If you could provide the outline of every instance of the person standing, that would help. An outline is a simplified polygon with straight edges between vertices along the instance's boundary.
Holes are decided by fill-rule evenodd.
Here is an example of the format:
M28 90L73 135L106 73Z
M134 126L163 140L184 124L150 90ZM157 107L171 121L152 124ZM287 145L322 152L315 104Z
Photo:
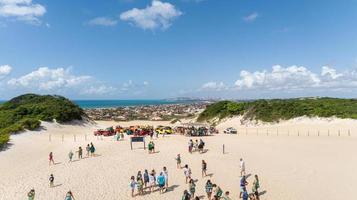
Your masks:
M246 175L245 168L245 162L241 157L240 159L240 173L241 177L244 175Z
M191 153L192 155L193 143L192 139L190 139L188 145L188 149L189 153Z
M226 191L224 197L223 195L223 200L232 200L229 195L230 194L229 191Z
M259 200L259 193L258 188L259 190L260 186L258 175L255 175L254 178L252 189L253 194L256 200Z
M195 196L195 192L196 186L193 179L190 179L189 184L189 189L191 197L192 198L196 197Z
M181 169L181 157L179 153L176 158L177 166L178 169Z
M28 196L28 200L34 200L35 198L35 190L33 189L31 189L29 193L28 191L27 198Z
M155 186L155 176L153 172L152 171L149 175L149 182L150 192L152 192Z
M65 200L75 200L75 199L72 192L70 191L68 191L65 197Z
M184 190L183 197L182 195L182 200L190 200L191 198L191 196L187 190Z
M212 182L209 180L208 179L205 186L205 190L207 195L208 200L211 200L212 196L212 191L213 187L212 186Z
M50 152L49 157L49 164L50 166L52 162L53 166L55 164L54 161L53 154L54 153Z
M243 200L248 200L249 196L248 192L247 191L245 187L243 190L243 197L242 195Z
M163 170L163 174L165 178L165 184L167 190L168 187L168 171L166 167L164 165Z
M91 145L87 144L86 149L86 156L89 157L90 153L90 146Z
M68 153L69 161L70 162L72 162L72 160L74 153L73 154L72 150Z
M144 185L146 189L148 182L149 184L149 174L147 169L145 169L143 176L144 180Z
M82 154L83 152L82 147L79 147L78 152L77 150L78 155L78 159L82 159Z
M165 187L165 177L163 172L161 172L159 176L157 178L157 182L159 186L160 193L161 195L164 191Z
M244 191L246 191L246 186L248 183L246 180L246 176L245 178L244 174L240 181L240 193L239 197L242 198L242 193L243 195Z
M207 175L206 171L207 173L207 164L204 159L203 161L202 159L202 177L208 176Z
M134 197L134 193L136 185L135 178L134 176L131 176L130 184L131 192L131 196Z
M49 178L50 186L51 188L54 187L54 177L52 173Z
M92 158L95 154L95 148L92 142L90 144L90 151Z

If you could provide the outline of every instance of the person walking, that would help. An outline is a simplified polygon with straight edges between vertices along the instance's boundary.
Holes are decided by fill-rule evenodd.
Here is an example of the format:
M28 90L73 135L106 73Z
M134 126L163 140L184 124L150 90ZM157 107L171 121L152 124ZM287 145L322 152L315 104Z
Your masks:
M134 197L135 188L136 186L135 177L133 176L131 176L130 183L131 192L131 196Z
M55 164L53 156L53 154L54 153L50 152L49 157L49 164L50 166L52 162L53 166Z
M246 191L246 186L248 183L246 180L246 178L244 174L240 181L240 193L239 198L242 198L242 193L243 195L244 191Z
M35 198L35 190L33 189L31 189L28 193L27 195L28 199L29 200L34 200Z
M149 182L150 192L152 192L155 186L155 175L152 171L149 175Z
M145 169L143 176L144 180L144 185L146 189L148 182L149 184L149 174L147 169Z
M52 173L49 178L49 182L51 182L49 184L51 188L54 187L54 177Z
M207 164L204 159L203 161L202 159L202 177L208 176L207 175Z
M220 187L215 184L213 184L212 187L213 187L214 199L214 200L218 200L222 197L223 191Z
M164 191L165 187L165 177L163 172L161 172L159 176L157 178L157 182L159 186L160 193L161 195Z
M185 178L186 182L187 185L188 182L191 178L192 173L190 168L189 168L187 164L186 164L184 168L184 173L186 180Z

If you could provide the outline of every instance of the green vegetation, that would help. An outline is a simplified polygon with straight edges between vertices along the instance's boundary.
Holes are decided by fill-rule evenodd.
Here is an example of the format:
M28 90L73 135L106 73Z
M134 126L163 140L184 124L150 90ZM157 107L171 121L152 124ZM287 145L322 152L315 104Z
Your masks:
M55 120L60 123L67 122L74 120L81 120L83 115L85 115L82 109L78 106L74 104L69 100L63 97L59 96L29 94L25 94L14 98L7 102L0 104L0 147L7 143L9 140L9 134L17 133L26 129L31 131L40 127L40 121L51 121Z
M283 99L263 100L259 100L248 102L243 102L221 101L208 106L198 117L198 121L208 121L216 118L220 119L237 115L242 115L244 119L253 120L260 120L264 122L277 122L281 120L288 120L294 118L303 116L314 117L332 117L357 119L357 100L353 99L323 98L305 98L301 99Z

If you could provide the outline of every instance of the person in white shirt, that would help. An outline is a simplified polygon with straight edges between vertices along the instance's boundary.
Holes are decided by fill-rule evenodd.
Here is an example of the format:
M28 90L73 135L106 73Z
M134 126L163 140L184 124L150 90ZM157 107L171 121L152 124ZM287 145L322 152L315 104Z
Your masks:
M149 182L150 192L152 192L155 186L155 176L152 172L150 175L149 173Z
M191 173L192 175L191 170L188 166L187 163L184 168L184 174L186 178L186 183L188 183L188 182L191 178Z
M165 179L166 189L168 186L168 171L166 167L163 167L163 172Z
M240 160L240 176L243 177L241 176L246 175L245 168L245 163L243 159L241 157Z

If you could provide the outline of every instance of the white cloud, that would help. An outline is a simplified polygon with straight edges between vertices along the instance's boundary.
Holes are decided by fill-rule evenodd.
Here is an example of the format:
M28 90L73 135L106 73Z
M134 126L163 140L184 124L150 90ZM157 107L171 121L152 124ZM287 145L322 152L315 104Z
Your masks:
M93 19L88 22L89 25L106 26L115 26L117 23L117 21L113 19L105 17L98 17Z
M208 82L202 85L201 89L204 90L210 90L219 91L227 89L227 86L222 82L216 82L210 81L212 82Z
M46 8L43 5L34 3L33 4L32 0L0 0L0 17L14 19L27 22L33 24L40 24L41 22L39 18L43 16L46 12Z
M244 17L243 18L244 21L249 22L255 21L259 15L257 12L254 12Z
M291 90L314 89L324 89L328 88L335 89L341 89L352 88L357 87L357 70L351 70L340 73L337 72L334 68L326 66L322 67L320 74L316 74L304 67L292 66L284 68L279 65L275 65L277 66L273 66L271 71L265 71L267 70L251 72L243 70L240 74L240 78L235 83L236 88L242 90L262 89L271 90Z
M51 69L47 67L41 67L36 70L18 78L13 78L8 81L8 85L15 87L30 88L46 91L59 90L57 89L69 88L80 85L86 82L92 78L91 76L76 76L71 73L70 69L66 69L62 68Z
M103 85L98 85L100 86L90 86L89 88L85 88L82 92L81 90L81 94L90 95L102 95L111 93L116 91L117 89L115 87Z
M6 76L11 73L12 69L13 68L9 65L1 65L0 68L0 79Z
M171 4L166 2L162 2L158 0L153 0L150 6L143 9L134 8L125 12L121 13L120 18L121 20L126 21L132 23L136 26L145 30L149 29L152 30L159 29L164 30L168 28L172 25L173 20L183 14L182 12L175 7L175 6Z

